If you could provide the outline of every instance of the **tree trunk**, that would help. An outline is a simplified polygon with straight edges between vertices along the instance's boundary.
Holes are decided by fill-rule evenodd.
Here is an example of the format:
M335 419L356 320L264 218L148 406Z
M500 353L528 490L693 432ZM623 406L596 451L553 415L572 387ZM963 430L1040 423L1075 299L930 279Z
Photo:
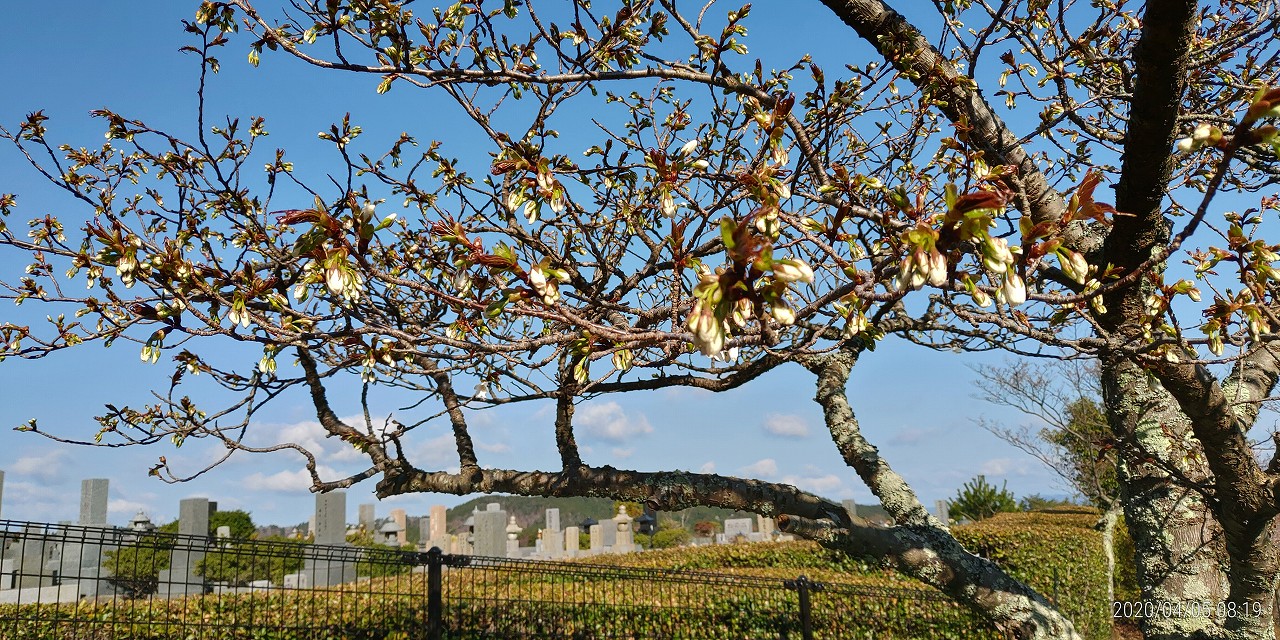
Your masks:
M1120 498L1134 547L1142 610L1171 612L1178 615L1143 615L1141 625L1147 640L1179 640L1218 636L1211 610L1225 597L1222 547L1219 527L1207 508L1201 495L1175 478L1174 473L1194 482L1205 480L1206 474L1188 453L1195 444L1189 437L1189 425L1174 401L1157 382L1131 361L1103 362L1103 395L1113 432L1120 448Z

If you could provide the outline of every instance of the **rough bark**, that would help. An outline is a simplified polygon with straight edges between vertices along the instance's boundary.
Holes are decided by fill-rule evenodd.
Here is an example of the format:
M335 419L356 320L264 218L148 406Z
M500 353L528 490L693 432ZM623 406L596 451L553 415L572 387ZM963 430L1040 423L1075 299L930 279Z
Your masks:
M1042 596L1007 574L992 562L967 552L943 524L928 512L908 484L864 437L846 396L846 387L857 355L848 351L806 361L804 365L818 376L816 401L822 406L827 427L844 460L880 500L898 525L885 533L892 536L891 543L878 539L877 556L889 561L899 570L937 588L988 617L999 627L1018 639L1079 638L1074 626ZM864 536L836 541L856 556L867 554L868 549L858 546L868 538Z

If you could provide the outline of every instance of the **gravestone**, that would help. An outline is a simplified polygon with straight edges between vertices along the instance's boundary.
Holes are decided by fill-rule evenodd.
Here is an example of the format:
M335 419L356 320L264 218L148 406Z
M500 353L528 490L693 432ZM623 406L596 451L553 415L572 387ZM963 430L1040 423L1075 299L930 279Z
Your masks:
M363 529L365 533L372 535L375 531L376 513L374 504L370 503L358 505L358 523Z
M45 566L55 547L54 543L47 540L43 527L35 524L29 524L11 549L14 561L12 569L14 587L19 589L52 586L54 576Z
M86 479L82 481L79 525L101 527L107 525L108 490L109 479Z
M195 574L198 563L206 556L204 548L208 535L210 515L217 505L204 498L191 498L180 501L179 510L179 542L171 553L170 568L160 572L158 593L164 597L178 597L193 594L205 593L204 578Z
M738 540L738 535L745 539L752 533L752 520L749 518L737 518L735 519L726 519L724 522L724 536L727 542L732 543Z
M949 505L947 500L937 500L935 503L936 514L939 520L945 525L950 524L951 522L949 514Z
M848 515L852 518L857 518L857 506L855 501L851 499L842 500L842 504Z
M757 515L757 530L764 537L771 537L775 530L775 519L762 515Z
M419 541L418 545L421 550L430 550L432 539L430 535L429 525L430 521L429 516L418 517L418 533Z
M307 550L301 575L294 574L293 581L298 588L324 587L351 582L356 579L355 563L359 553L346 542L346 496L344 491L333 491L316 495L314 522L315 526L314 546Z
M60 583L66 585L75 584L78 595L95 596L100 588L107 589L108 583L101 577L103 573L101 566L104 552L108 546L106 538L109 483L108 479L85 479L81 485L80 516L79 524L84 527L78 536L73 536L60 544L56 558L52 559L50 570L58 573Z
M546 526L543 533L543 556L550 559L560 559L564 557L565 545L565 532L560 529L560 513L558 508L549 508L545 512Z
M223 525L216 528L216 538L221 541L225 540L229 540L231 536L231 527L227 525Z
M491 557L506 557L506 531L507 515L498 503L490 503L484 511L477 511L473 513L473 547L472 551L475 555Z
M328 493L316 494L314 524L315 544L341 545L345 543L346 524L345 499L345 491L333 491Z
M565 555L570 558L578 557L580 550L580 529L576 526L566 527L564 533L565 551Z
M590 546L590 550L592 554L601 553L604 549L604 531L607 527L601 524L595 524L590 526L589 530Z
M433 505L430 510L429 516L430 520L430 538L433 540L446 540L448 535L447 532L447 510L445 506L441 505Z

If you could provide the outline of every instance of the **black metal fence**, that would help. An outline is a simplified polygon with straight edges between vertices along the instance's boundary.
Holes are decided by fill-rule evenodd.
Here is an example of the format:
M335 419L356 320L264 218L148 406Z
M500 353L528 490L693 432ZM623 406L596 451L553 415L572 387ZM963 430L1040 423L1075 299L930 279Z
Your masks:
M992 630L946 598L929 592L776 577L635 568L586 563L519 560L347 546L326 546L284 541L236 540L126 530L0 520L0 638L18 640L108 639L383 640L488 638L711 638L720 639L879 638L997 638Z

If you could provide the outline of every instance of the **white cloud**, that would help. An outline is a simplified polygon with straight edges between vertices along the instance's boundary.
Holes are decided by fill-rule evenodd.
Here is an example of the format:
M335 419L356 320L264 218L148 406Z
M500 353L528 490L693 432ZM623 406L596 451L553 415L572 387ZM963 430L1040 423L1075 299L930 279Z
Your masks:
M613 456L620 459L625 459L630 457L634 454L635 450L634 448L627 448L615 447L610 450Z
M108 501L108 513L115 514L131 517L139 511L149 512L149 505L141 502L123 499L112 499Z
M654 431L644 414L637 412L628 415L617 402L609 402L584 405L578 408L576 414L577 423L589 434L599 439L614 442L623 442L630 438L650 433Z
M772 413L764 417L763 428L768 434L779 437L790 438L806 438L809 434L809 427L803 418L796 415Z
M294 470L284 470L268 475L258 472L248 476L241 482L245 487L250 489L276 492L281 493L309 493L312 483L310 475L304 467ZM319 465L317 470L322 480L336 478L340 475L329 467Z
M979 473L988 476L999 476L1012 475L1023 476L1028 475L1031 471L1031 466L1026 461L1009 458L996 458L985 461L980 468Z
M510 453L512 450L508 444L499 442L500 443L484 443L478 442L474 445L479 449L488 453L501 454Z
M424 442L414 447L409 459L420 465L440 466L449 463L457 464L458 458L456 441L452 433L445 433Z
M70 456L69 450L61 449L50 449L38 454L22 456L9 466L8 471L14 476L30 477L47 483L51 483L64 479L68 466L66 461Z
M322 461L335 462L347 462L365 459L365 455L355 448L338 438L328 436L328 432L316 420L304 420L298 422L282 424L278 423L255 423L251 429L255 443L261 445L271 445L283 443L293 443L305 448ZM341 419L347 424L363 426L363 417L352 416Z
M786 476L782 479L783 483L792 485L803 490L822 495L831 495L844 488L844 480L836 474L827 474L818 476Z
M715 473L716 469L716 463L713 461L708 461L701 466L697 472L705 474L710 474Z
M776 461L771 458L766 458L741 468L740 471L745 475L751 477L770 477L775 476L778 472L778 467Z
M1 515L5 518L49 522L74 518L79 512L78 488L72 491L69 487L53 486L40 482L10 481L5 483Z

